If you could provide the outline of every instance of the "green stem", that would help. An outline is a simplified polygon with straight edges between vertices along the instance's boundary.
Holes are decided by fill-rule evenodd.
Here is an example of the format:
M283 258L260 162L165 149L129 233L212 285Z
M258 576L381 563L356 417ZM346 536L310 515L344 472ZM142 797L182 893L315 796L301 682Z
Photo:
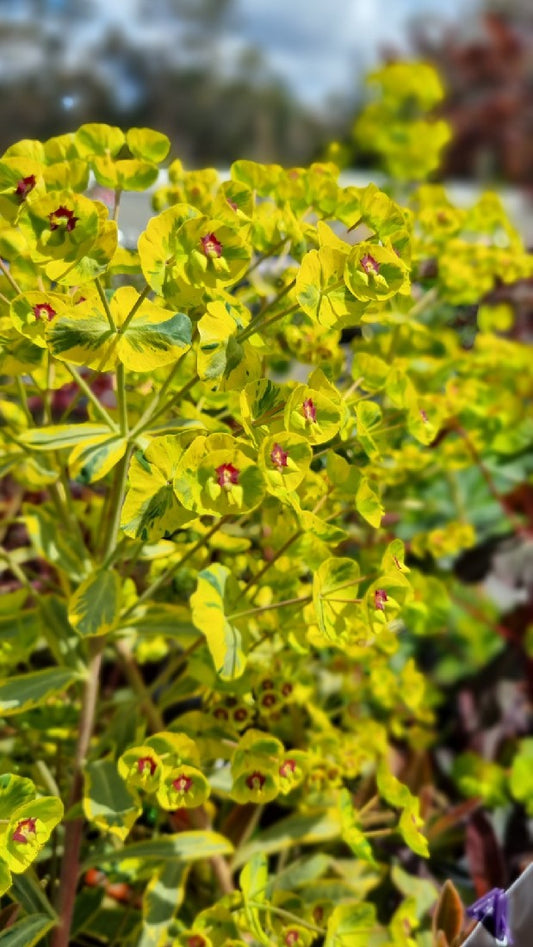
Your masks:
M138 599L123 612L120 617L121 623L132 614L139 605L152 598L156 591L178 571L186 561L206 545L213 534L218 531L229 518L228 516L224 516L216 521L212 526L178 561L174 563L164 572L140 595Z
M293 605L311 601L312 597L311 595L297 597L268 605L258 607L229 615L227 620L234 620L251 615L257 614L284 607L294 606Z
M326 930L312 923L285 909L280 908L269 903L250 900L247 902L251 907L269 912L293 922L306 929L323 936L326 934Z
M120 206L120 202L122 193L122 189L118 186L115 190L114 201L113 215L112 217L113 221L117 222L119 214Z
M104 287L101 282L100 278L96 278L95 283L104 311L110 327L113 332L116 332L116 327L107 298Z
M264 575L286 551L293 543L303 535L303 530L299 530L291 536L273 556L269 561L265 563L258 573L250 579L239 595L239 599L249 591L253 587L257 585Z
M105 409L89 386L75 367L67 363L63 363L81 390L92 404L101 418L110 428L114 433L118 433L118 428L115 422Z
M0 271L3 272L6 278L12 287L18 295L22 295L22 290L18 284L13 277L8 267L0 257Z
M130 444L121 460L116 467L115 476L110 497L110 506L111 514L102 552L102 569L106 568L115 552L120 525L121 513L126 489L126 485L129 466L134 447Z
M34 421L28 406L26 387L18 374L16 377L16 385L20 403L25 415L27 422L31 429L34 425Z
M173 367L162 386L160 390L156 392L150 403L137 423L131 431L131 437L133 438L137 436L151 424L154 416L159 415L163 396L167 391L179 370L182 361L188 353L186 351L178 360ZM180 397L184 389L182 388L178 394ZM195 376L195 382L199 377Z
M299 304L296 303L278 313L276 313L268 319L264 321L260 321L256 320L243 330L237 336L237 341L242 342L255 333L263 330L284 317L300 308Z
M128 423L127 404L125 378L125 366L119 361L116 371L117 401L121 434L126 437L128 434Z
M147 284L123 322L118 329L118 333L123 334L130 323L143 303L151 292L151 287Z

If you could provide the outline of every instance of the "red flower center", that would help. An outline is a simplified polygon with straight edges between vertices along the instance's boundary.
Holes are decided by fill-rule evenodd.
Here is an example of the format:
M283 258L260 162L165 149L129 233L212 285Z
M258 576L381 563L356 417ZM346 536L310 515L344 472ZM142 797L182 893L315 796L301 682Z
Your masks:
M64 224L64 229L68 232L73 231L79 219L78 217L74 216L74 212L65 206L61 205L54 211L49 214L50 230L54 231Z
M17 825L15 831L12 836L13 841L25 844L29 841L28 835L36 835L36 819L31 817L20 821Z
M284 451L280 444L276 442L273 446L270 456L272 463L280 469L287 466L288 453Z
M155 760L150 756L146 756L138 759L137 764L139 773L143 774L147 768L152 776L157 768L157 764Z
M50 304L46 303L40 303L33 306L33 313L37 319L46 319L49 323L57 313Z
M15 196L19 198L21 202L24 201L27 196L36 186L36 180L35 175L32 174L19 180L15 190Z
M374 593L374 603L376 610L384 611L384 605L388 600L388 596L387 592L383 589L377 589Z
M261 704L266 707L270 707L274 706L277 702L277 698L273 692L268 692L262 699Z
M283 696L287 696L291 694L293 690L293 685L289 682L285 682L282 687L281 690Z
M180 774L177 778L173 780L172 786L177 792L186 793L191 789L193 783L192 778L185 774Z
M206 942L204 936L196 934L187 938L187 947L205 947Z
M215 472L217 476L217 481L218 485L226 489L230 489L232 485L237 484L239 477L239 471L231 462L226 464L222 464L216 468Z
M375 274L379 273L380 266L377 261L371 254L367 253L361 258L360 262L363 269L367 274Z
M286 932L285 939L285 944L289 947L295 947L298 943L300 939L299 931L292 929Z
M207 258L219 258L222 254L222 245L219 241L214 233L209 233L201 238L202 249Z
M239 708L235 711L234 715L234 719L239 722L241 722L247 719L248 713L246 709L244 708Z
M302 409L304 417L308 422L316 423L316 406L311 398L308 398L303 401Z
M227 720L229 715L225 708L221 707L219 707L214 710L213 714L215 718Z
M279 770L279 772L282 778L286 778L295 772L296 767L296 763L294 759L289 758L284 761Z
M250 790L261 790L266 782L266 776L259 771L255 771L248 776L246 780L246 784Z

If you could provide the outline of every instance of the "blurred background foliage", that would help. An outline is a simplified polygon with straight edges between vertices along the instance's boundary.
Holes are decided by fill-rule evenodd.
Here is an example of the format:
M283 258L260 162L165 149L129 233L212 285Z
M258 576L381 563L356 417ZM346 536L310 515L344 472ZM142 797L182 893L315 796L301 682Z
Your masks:
M471 178L530 186L533 181L533 6L529 0L452 0L444 6L432 0L399 0L391 6L382 0L294 0L290 5L277 0L265 5L253 0L117 0L113 4L98 0L0 0L0 146L4 149L16 139L54 136L91 120L123 126L148 125L169 134L175 152L190 168L213 164L223 168L239 157L290 165L305 164L322 156L332 138L348 145L349 165L364 168L372 160L352 138L352 126L367 96L363 78L368 69L409 55L437 65L447 92L437 112L452 123L453 135L441 172L442 177Z

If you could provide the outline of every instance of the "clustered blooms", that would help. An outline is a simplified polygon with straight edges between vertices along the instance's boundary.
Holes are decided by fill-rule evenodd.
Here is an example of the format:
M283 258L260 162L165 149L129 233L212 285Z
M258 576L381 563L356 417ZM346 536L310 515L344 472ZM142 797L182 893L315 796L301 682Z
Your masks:
M288 465L288 453L285 451L283 449L279 443L275 443L271 451L270 455L272 463L280 469Z
M209 233L201 238L202 249L207 258L219 258L222 254L222 245L214 233Z
M74 229L79 218L75 216L73 211L61 204L57 209L49 214L50 228L51 231L56 231L64 222L65 224L64 229L68 232L72 232Z
M317 419L316 411L316 407L312 398L308 398L304 400L302 407L303 414L306 420L315 424Z
M238 483L240 471L231 463L225 463L218 466L215 470L218 485L226 489L230 489L231 486Z
M34 314L37 319L45 319L49 322L53 319L56 314L56 310L48 303L40 303L33 306L32 309Z
M25 200L27 196L36 186L36 180L35 175L31 174L19 180L15 190L15 196L18 197L21 203Z
M25 844L29 842L29 835L36 835L36 818L29 817L20 821L17 825L15 831L12 836L13 841Z

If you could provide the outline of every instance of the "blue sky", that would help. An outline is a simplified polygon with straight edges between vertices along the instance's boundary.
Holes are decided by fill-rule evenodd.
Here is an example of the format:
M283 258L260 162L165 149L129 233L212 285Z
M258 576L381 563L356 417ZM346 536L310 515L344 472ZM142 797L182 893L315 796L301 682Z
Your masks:
M405 48L408 20L423 17L437 18L445 24L455 23L460 31L462 21L479 7L477 0L368 0L236 0L241 16L240 36L263 50L273 70L287 79L305 101L313 102L326 97L329 92L343 91L364 70L375 63L381 46L388 44Z
M380 48L386 44L402 49L406 48L409 21L420 17L433 19L444 24L454 24L461 33L465 23L481 5L482 0L234 0L233 27L219 37L220 54L229 71L240 50L251 44L261 51L269 71L284 79L303 101L315 107L325 107L329 95L349 92L362 73L378 61ZM157 45L164 35L169 41L173 32L155 13L158 5L154 4L154 16L141 24L135 15L138 0L94 0L94 6L98 13L92 20L93 37L106 26L118 26L142 42Z

